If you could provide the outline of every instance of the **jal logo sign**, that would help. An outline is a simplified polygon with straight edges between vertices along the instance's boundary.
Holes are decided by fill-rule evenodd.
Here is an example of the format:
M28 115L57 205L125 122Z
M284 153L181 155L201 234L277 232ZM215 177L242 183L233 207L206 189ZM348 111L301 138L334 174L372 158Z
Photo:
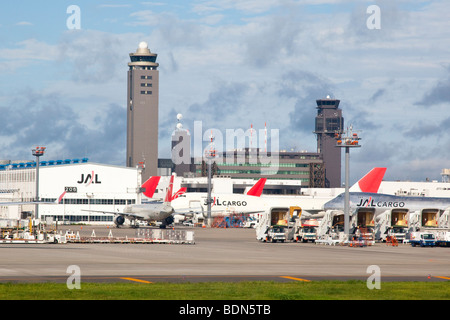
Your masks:
M99 179L98 174L95 174L93 170L91 173L87 174L82 173L80 179L76 182L79 184L84 184L87 186L89 186L91 184L101 184L101 182Z

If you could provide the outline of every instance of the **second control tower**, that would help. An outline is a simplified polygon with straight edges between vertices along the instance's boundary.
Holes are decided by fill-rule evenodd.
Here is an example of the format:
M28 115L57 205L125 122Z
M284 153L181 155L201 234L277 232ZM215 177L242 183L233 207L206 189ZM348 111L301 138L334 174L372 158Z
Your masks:
M315 119L315 130L314 132L317 136L317 152L322 154L325 168L325 187L332 188L337 187L341 187L341 148L336 148L336 134L342 133L344 126L344 119L342 116L342 111L339 107L340 100L332 99L328 95L326 99L320 99L316 100L317 106L317 115Z

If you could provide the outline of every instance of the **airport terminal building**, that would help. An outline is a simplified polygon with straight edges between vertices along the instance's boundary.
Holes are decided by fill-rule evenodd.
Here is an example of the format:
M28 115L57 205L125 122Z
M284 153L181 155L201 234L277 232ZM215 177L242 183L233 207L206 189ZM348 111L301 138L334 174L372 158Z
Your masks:
M92 163L85 159L66 159L68 160L41 161L39 169L39 197L41 201L49 202L49 204L40 204L36 213L36 204L5 205L4 202L27 202L34 201L36 196L36 162L13 162L3 161L0 167L0 203L0 219L9 219L13 220L26 219L30 217L38 218L44 221L49 220L71 223L113 223L114 215L98 212L84 211L89 210L115 212L122 212L125 205L137 203L141 194L137 192L141 182L140 169Z

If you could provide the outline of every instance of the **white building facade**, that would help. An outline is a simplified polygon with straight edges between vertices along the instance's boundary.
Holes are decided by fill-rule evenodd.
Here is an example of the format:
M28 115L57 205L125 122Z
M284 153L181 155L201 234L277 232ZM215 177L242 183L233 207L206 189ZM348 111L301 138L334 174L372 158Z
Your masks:
M24 219L30 216L46 221L50 218L54 221L64 221L69 223L104 224L113 223L114 215L90 211L89 210L113 212L122 212L125 205L133 204L140 201L141 172L136 168L131 168L93 163L66 160L59 162L40 162L39 175L39 200L49 202L49 204L39 204L38 211L36 215L36 205L32 204L10 205L0 205L0 219ZM35 163L22 165L8 165L0 167L0 202L25 202L34 200L36 196L36 172ZM57 205L53 202L60 200Z

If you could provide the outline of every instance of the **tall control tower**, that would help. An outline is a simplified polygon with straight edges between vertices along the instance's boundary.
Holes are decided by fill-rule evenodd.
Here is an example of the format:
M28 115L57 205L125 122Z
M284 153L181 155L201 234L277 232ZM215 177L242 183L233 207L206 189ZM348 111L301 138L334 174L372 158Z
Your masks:
M320 99L316 100L317 106L317 115L315 119L315 130L314 132L317 136L317 152L322 154L325 168L325 187L333 188L334 187L341 187L341 149L336 147L336 134L342 133L344 126L344 119L342 116L342 111L339 107L340 100L332 99L328 95L326 99Z
M138 48L135 53L130 53L131 62L128 63L129 69L128 73L127 120L127 144L126 165L129 167L135 167L138 163L143 161L145 165L142 177L143 181L147 180L151 176L157 175L158 161L158 129L159 73L157 69L159 65L156 61L157 54L151 53L146 42L140 42Z

